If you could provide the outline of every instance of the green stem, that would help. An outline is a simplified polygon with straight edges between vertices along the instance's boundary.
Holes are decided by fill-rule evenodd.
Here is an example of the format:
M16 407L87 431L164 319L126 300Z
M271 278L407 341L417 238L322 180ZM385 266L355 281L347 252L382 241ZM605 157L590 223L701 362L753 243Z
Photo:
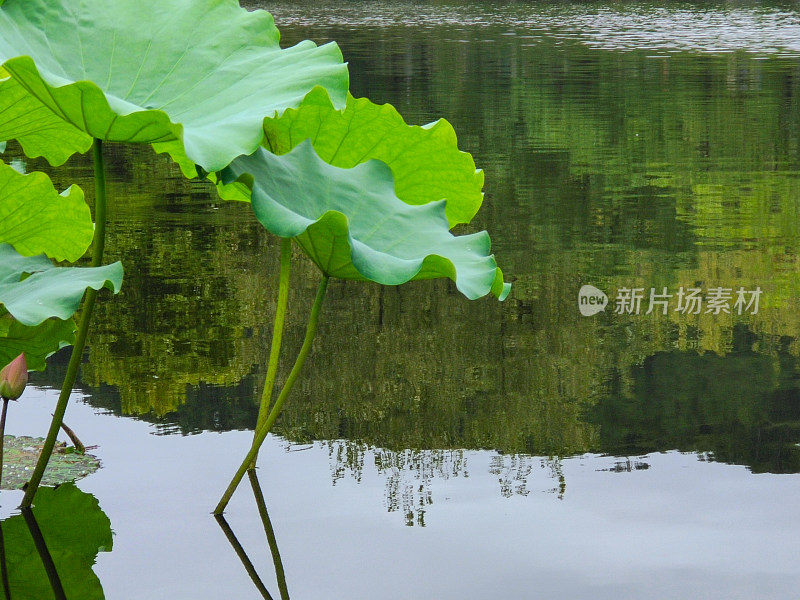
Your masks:
M311 349L313 340L316 332L319 314L329 279L328 275L323 275L311 312L304 340L294 365L280 394L262 427L256 431L256 435L253 445L237 471L214 511L215 515L222 514L239 483L257 455L260 448L266 438L294 384Z
M292 243L291 238L281 238L280 276L278 298L267 372L255 432L260 430L268 418L273 391L276 377L285 319L288 302L289 282L291 262L291 251ZM255 459L250 467L255 468Z
M27 485L20 508L29 508L32 504L33 500L53 451L82 359L92 314L98 291L90 288L86 292L78 330L66 374L49 430L30 480ZM93 155L95 186L95 225L94 242L91 267L99 267L102 263L105 241L106 209L107 202L105 173L101 140L95 138L93 146Z
M2 398L3 403L2 412L0 415L0 485L2 482L2 475L4 452L4 434L7 410L9 399L7 398Z
M107 205L107 196L105 170L102 147L102 140L95 138L93 146L93 159L95 186L95 228L94 243L92 259L92 267L97 267L101 266L104 252Z

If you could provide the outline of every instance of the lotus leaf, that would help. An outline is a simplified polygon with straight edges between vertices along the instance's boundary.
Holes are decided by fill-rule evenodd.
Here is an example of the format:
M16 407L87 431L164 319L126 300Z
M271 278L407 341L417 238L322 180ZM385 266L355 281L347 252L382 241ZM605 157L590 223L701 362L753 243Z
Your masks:
M73 153L85 153L91 146L92 138L65 121L54 113L38 99L28 93L16 80L10 78L0 82L0 139L14 139L18 140L27 156L32 158L43 156L54 166L62 165Z
M407 203L417 205L439 200L447 200L446 211L450 225L469 222L481 206L484 177L482 170L477 170L471 155L458 149L456 135L450 123L442 119L424 126L409 126L393 106L376 104L365 98L356 99L348 94L345 112L336 110L324 90L319 89L308 95L297 109L287 110L281 117L265 120L264 127L265 136L264 145L277 154L284 154L306 139L311 139L316 152L325 162L341 168L350 168L371 159L381 160L391 168L394 178L396 195Z
M317 84L327 88L337 105L344 106L349 74L335 43L318 46L309 41L282 50L278 33L270 14L261 10L247 12L234 0L131 0L112 2L104 0L9 0L0 7L0 63L10 75L58 116L93 137L104 140L151 143L181 141L186 156L209 172L222 169L236 156L253 152L263 137L263 119L281 114L287 107L297 106Z
M36 326L25 326L18 322L9 314L0 308L0 360L0 364L7 364L21 353L25 353L28 369L33 370L44 370L46 366L45 359L64 346L74 343L75 322L71 320L49 319Z
M419 206L408 205L395 196L393 174L387 165L374 159L347 170L327 164L315 152L310 141L305 141L287 154L278 156L259 148L252 156L238 158L222 173L223 181L244 183L251 189L253 209L258 220L270 231L279 236L294 239L322 271L329 276L394 285L412 280L449 277L466 297L474 299L492 292L502 300L508 293L511 284L503 284L502 273L489 253L490 241L487 232L454 237L449 231L444 200Z
M0 243L9 243L20 253L28 256L43 253L56 260L76 261L84 254L92 241L94 230L90 210L79 187L72 186L59 195L47 176L39 172L23 175L0 161Z
M67 483L54 488L42 488L37 495L33 512L64 590L64 597L85 600L102 600L104 596L101 584L92 569L98 553L112 551L113 539L110 520L100 507L95 497L81 490L73 483ZM40 600L54 597L48 577L23 515L15 515L1 523L9 585L10 590L3 590L2 597L9 597L15 600ZM0 591L4 587L0 581Z
M27 436L6 435L4 439L4 454L2 483L0 489L5 490L23 489L28 480L29 474L37 461L44 439ZM46 486L57 486L65 483L79 480L97 471L100 467L100 462L97 457L90 454L76 451L74 447L67 447L66 442L61 442L48 465L42 483Z
M91 268L67 267L57 268L43 255L26 257L19 254L8 244L0 244L0 301L8 312L22 324L31 326L39 324L51 317L66 319L71 317L77 310L85 290L90 287L97 290L105 286L117 294L121 286L123 274L122 265L118 262L108 265Z

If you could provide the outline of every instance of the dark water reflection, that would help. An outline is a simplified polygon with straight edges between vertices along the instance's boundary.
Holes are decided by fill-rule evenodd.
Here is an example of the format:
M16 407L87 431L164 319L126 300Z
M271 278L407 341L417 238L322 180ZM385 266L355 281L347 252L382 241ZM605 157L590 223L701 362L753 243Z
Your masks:
M674 448L768 472L800 472L800 306L800 72L797 12L767 5L654 8L643 5L469 5L348 3L342 5L270 4L287 45L304 38L339 40L350 66L353 94L395 104L412 124L446 116L486 174L486 200L474 226L489 228L499 262L515 285L510 300L467 302L446 282L419 282L393 289L342 281L332 283L314 352L277 429L292 441L341 440L403 451L489 448L510 455L566 456L589 451L629 456ZM168 161L147 151L113 148L108 260L122 259L127 269L123 294L101 304L82 381L95 405L156 422L164 433L247 428L254 426L277 287L277 248L243 206L220 203L204 183L184 181ZM683 314L672 304L668 313L580 315L576 295L583 284L596 285L614 299L619 289L739 288L764 291L757 314ZM293 278L287 352L298 349L317 278L312 268L298 259ZM73 170L56 177L87 185L88 162L73 161ZM60 382L57 358L44 379Z

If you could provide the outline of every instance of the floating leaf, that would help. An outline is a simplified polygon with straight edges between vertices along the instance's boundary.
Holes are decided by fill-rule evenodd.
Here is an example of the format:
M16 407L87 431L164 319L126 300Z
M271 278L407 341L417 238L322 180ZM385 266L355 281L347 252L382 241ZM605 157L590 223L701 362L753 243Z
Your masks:
M23 175L0 161L0 243L9 243L20 253L26 255L44 254L56 260L76 261L84 254L92 241L94 230L90 209L85 202L82 190L76 186L71 186L62 194L58 194L47 176L39 172Z
M89 287L98 290L103 287L109 288L116 294L121 286L123 274L122 265L118 262L108 265L92 268L67 267L57 268L43 255L26 257L19 254L9 244L0 244L0 301L11 315L24 325L36 325L51 317L66 319L72 316L77 310L85 290Z
M306 139L311 139L316 152L325 162L341 168L351 168L370 159L379 159L392 169L397 197L410 204L425 204L432 201L447 200L446 210L450 226L469 222L480 208L483 198L484 173L476 168L472 156L458 149L456 135L450 123L443 119L424 126L409 126L392 105L376 105L366 98L356 99L348 95L345 112L336 110L324 90L319 89L308 95L298 109L287 110L281 117L266 120L264 124L265 139L264 145L277 154L284 154Z
M270 231L278 236L294 238L320 269L329 276L395 285L412 280L447 277L455 281L457 288L471 300L493 292L500 300L506 297L511 285L503 283L502 274L489 250L490 242L486 232L456 237L450 233L443 200L415 207L402 202L395 194L391 169L382 162L373 160L349 169L334 167L318 157L310 142L306 141L287 154L278 156L261 149L251 156L238 158L223 173L223 180L230 182L237 179L252 189L252 206L258 220Z
M278 33L270 14L261 10L249 12L231 0L143 0L124 2L101 0L9 0L0 7L0 61L7 72L54 113L88 135L104 140L149 143L180 141L187 157L208 171L220 170L236 156L253 152L262 139L263 118L279 115L288 107L297 106L316 85L326 87L338 105L344 105L349 78L338 47L333 42L319 47L309 41L282 50Z
M25 326L20 323L0 307L0 364L5 364L21 352L25 352L29 369L43 371L46 366L46 358L65 346L74 343L75 324L73 320L49 319L36 326Z
M34 468L45 439L26 436L5 435L2 485L1 489L7 490L21 489L30 478L30 474ZM54 486L81 479L97 471L100 467L100 461L94 456L90 454L80 453L60 442L47 466L41 484L48 486Z
M74 483L66 483L55 488L43 487L37 493L33 513L57 572L66 598L86 600L102 600L104 596L101 584L92 568L99 551L111 551L113 542L110 520L101 509L96 498L76 487ZM3 584L0 578L0 596L21 600L40 600L54 597L48 576L23 515L15 515L1 522L9 590L3 590Z

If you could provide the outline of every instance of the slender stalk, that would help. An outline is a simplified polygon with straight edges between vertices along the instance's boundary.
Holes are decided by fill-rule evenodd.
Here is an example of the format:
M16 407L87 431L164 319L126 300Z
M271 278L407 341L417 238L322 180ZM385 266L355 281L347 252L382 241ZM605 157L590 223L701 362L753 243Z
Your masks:
M95 267L101 266L104 252L107 205L107 196L105 170L102 147L102 140L95 138L93 146L93 159L95 186L95 230L92 260L92 266Z
M30 480L27 485L20 508L30 508L54 448L56 440L80 366L91 320L92 314L98 291L90 288L86 292L78 329L67 371L49 430ZM95 231L91 267L99 267L102 263L105 241L106 209L107 202L105 172L102 150L102 141L95 138L93 146L93 155L95 186Z
M255 432L259 431L268 417L276 377L285 319L288 302L289 282L291 262L291 238L281 238L280 280L276 312L268 366ZM252 463L251 468L255 467L257 456Z
M294 365L280 394L262 427L257 430L253 445L237 471L214 511L215 515L222 514L239 483L257 455L260 448L266 438L294 384L311 349L313 340L316 332L319 314L325 294L329 277L323 274L311 312L303 344L299 352Z
M66 425L63 421L61 424L61 428L68 437L69 437L73 444L76 452L80 454L85 454L85 446L72 429Z
M4 434L7 410L9 399L7 398L2 398L3 403L2 412L0 415L0 485L2 482L2 476L4 452Z
M281 600L290 600L283 566L279 551L275 534L268 513L266 505L257 475L254 469L249 469L247 473L251 485L270 549L276 574L277 582L281 598Z

